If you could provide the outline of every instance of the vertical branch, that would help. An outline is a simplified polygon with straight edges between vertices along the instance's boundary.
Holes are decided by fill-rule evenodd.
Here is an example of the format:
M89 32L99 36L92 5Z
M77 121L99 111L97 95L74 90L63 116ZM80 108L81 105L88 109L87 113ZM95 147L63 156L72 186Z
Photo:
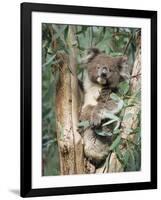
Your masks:
M60 54L58 56L61 61L60 68L61 68L59 82L57 87L56 104L56 115L57 131L56 129L57 134L59 150L60 158L60 167L61 175L76 174L82 174L84 171L84 165L83 148L82 139L80 135L77 131L79 104L80 98L78 92L79 92L78 88L77 69L77 61L76 59L77 55L77 51L75 34L75 30L74 26L69 26L68 32L67 43L69 50L69 55L65 54L64 55Z
M61 60L61 66L60 64L61 70L59 80L57 87L56 102L56 128L58 143L60 162L60 169L61 175L75 174L75 166L73 138L72 129L72 107L71 103L72 99L71 94L71 77L68 68L69 63L68 58L66 55L60 56L59 54L59 56Z
M78 85L77 70L77 47L77 42L75 34L76 31L74 26L69 26L68 40L68 44L69 48L71 51L69 56L70 68L72 73L71 74L71 82L72 100L72 116L73 134L74 139L76 166L76 170L77 174L83 173L84 169L83 160L84 160L83 155L83 148L82 139L80 135L77 130L78 120L78 116L80 104L80 98Z
M136 40L137 48L135 56L135 61L133 66L132 75L133 79L132 77L130 84L131 93L132 95L137 93L141 88L141 73L140 75L141 69L141 37L138 32ZM126 108L123 121L122 124L123 131L122 133L122 137L127 138L129 134L128 134L126 130L130 129L134 129L137 128L138 122L138 114L140 110L140 106L141 105L137 104L131 107ZM127 120L125 116L129 113L132 113L132 117Z

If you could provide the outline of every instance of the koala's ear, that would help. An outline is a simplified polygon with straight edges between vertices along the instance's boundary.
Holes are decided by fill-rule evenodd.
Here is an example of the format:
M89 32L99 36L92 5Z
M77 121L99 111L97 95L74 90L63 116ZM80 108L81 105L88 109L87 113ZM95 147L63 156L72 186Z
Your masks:
M130 77L130 66L128 62L128 57L126 56L120 56L118 60L118 63L120 72L120 76L125 80L129 79Z
M87 50L87 55L81 60L81 64L86 64L90 62L94 57L101 53L99 49L97 48L91 48Z
M126 55L124 56L120 56L119 59L119 64L121 68L122 64L128 61L128 57Z
M102 52L97 48L90 48L89 50L88 48L87 54L91 55L90 54L96 55Z

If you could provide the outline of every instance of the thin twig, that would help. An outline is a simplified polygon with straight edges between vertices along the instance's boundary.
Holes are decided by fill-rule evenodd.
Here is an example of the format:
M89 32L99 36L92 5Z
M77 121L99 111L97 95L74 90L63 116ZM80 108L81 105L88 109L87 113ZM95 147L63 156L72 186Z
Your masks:
M136 78L137 80L139 75L140 77L141 75L141 73L138 73L138 74L131 76L130 79Z
M105 173L106 168L108 173L109 169L110 160L112 152L111 150L108 154L108 155L106 159L107 165L108 163L107 167L106 164L103 170L103 173Z
M123 55L126 55L127 50L133 38L133 37L132 33L127 44L126 43L126 47L125 47Z

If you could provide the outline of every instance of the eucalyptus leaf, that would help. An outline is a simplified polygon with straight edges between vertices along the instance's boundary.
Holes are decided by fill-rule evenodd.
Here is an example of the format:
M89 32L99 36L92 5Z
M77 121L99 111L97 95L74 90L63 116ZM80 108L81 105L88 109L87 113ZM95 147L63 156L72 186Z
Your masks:
M119 96L117 94L113 93L110 94L111 99L113 99L115 101L120 101L121 100Z
M114 129L114 131L118 129L120 125L120 121L118 120Z
M141 129L142 128L138 127L134 129L133 128L133 132L137 133L141 131Z
M57 39L58 38L63 36L61 35L63 35L65 30L67 26L68 25L62 25L58 28L57 29L55 37ZM56 27L55 25L54 27Z
M111 152L112 151L119 145L121 140L121 136L119 134L113 142L111 146L110 147Z
M119 134L120 132L120 130L118 129L114 129L113 134Z
M118 90L121 95L123 95L127 94L127 93L129 90L129 82L127 81L122 81L124 82L120 82L118 86Z
M112 136L112 133L110 132L104 131L100 129L95 129L95 133L100 136Z
M123 155L120 150L119 146L118 145L115 149L116 155L119 159L120 160L122 161L123 159Z
M46 63L43 64L43 67L47 67L45 66L52 64L52 62L56 56L56 54L55 54L51 56Z
M67 41L68 34L69 26L66 26L65 30L64 31L64 39Z
M105 115L104 113L105 118L110 119L117 121L119 121L119 117L118 117L115 115L111 113L106 112Z
M127 165L129 160L130 154L128 150L127 150L124 155L123 158L125 166Z
M127 164L127 171L136 171L136 166L135 159L133 151L129 149L129 162Z
M114 120L109 120L109 121L103 124L102 125L102 126L106 126L113 123L117 121L116 119L112 119Z

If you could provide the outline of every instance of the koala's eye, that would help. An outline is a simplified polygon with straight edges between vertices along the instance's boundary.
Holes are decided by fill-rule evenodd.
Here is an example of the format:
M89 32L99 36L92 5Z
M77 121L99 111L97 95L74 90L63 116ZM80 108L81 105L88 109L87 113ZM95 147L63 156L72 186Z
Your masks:
M100 66L97 66L97 69L100 69Z

